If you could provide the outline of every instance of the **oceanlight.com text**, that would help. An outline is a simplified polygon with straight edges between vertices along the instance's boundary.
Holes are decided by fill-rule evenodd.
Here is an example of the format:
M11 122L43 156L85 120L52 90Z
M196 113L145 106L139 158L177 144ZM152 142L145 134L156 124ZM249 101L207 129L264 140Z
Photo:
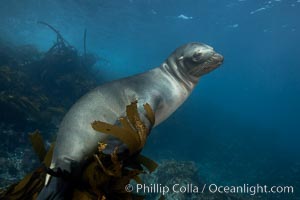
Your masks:
M252 195L259 194L271 194L280 193L293 194L294 192L294 187L292 186L270 186L257 184L255 185L244 184L239 186L226 186L213 184L209 184L211 185L208 185L208 191L211 193L229 193L248 194Z
M258 184L254 185L245 184L241 185L229 186L213 184L205 184L200 186L193 184L189 184L183 185L178 183L173 185L151 184L137 184L135 185L129 184L125 186L125 190L128 192L142 193L146 194L155 193L164 195L170 193L189 193L200 194L206 192L210 193L241 194L248 194L252 196L258 194L276 194L274 193L283 194L294 194L294 186L272 186L262 185Z

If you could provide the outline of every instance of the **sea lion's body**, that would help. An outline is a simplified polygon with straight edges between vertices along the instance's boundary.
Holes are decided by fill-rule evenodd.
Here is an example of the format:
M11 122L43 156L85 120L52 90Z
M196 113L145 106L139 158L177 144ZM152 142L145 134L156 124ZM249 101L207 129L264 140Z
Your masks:
M84 96L71 108L62 121L58 134L51 165L50 168L54 170L63 170L72 173L80 168L81 163L95 151L99 141L105 141L109 136L103 133L97 132L92 128L91 123L97 120L112 124L116 124L119 118L125 116L125 110L127 105L136 100L138 101L138 110L141 115L142 120L150 130L151 125L145 116L145 112L142 105L148 103L151 107L155 115L155 126L162 122L174 112L188 97L201 76L215 69L222 63L223 59L221 55L214 52L213 48L207 45L198 43L190 43L177 49L158 67L145 73L114 81L103 85L93 90ZM52 199L66 199L65 194L69 187L65 180L60 178L52 177L49 184L49 175L46 181L46 185L39 195L37 200ZM113 140L108 140L109 144Z
M188 88L174 79L165 71L163 67L159 67L148 72L111 82L98 87L84 96L72 107L63 120L59 129L57 142L52 161L52 169L58 166L62 169L69 171L69 162L75 161L76 162L82 161L85 157L90 156L95 150L99 141L104 141L109 135L97 132L92 128L91 123L96 120L106 122L114 125L120 117L125 115L126 106L137 99L140 114L144 112L142 104L149 103L155 114L155 126L162 122L180 106L186 100L193 87L194 83Z

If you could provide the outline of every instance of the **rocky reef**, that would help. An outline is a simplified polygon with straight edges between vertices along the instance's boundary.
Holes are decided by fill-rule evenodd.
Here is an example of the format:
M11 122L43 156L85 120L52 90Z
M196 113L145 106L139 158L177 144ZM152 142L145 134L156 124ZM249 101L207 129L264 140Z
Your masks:
M75 48L70 45L63 39L58 39L56 43L46 52L39 52L33 45L14 46L4 42L0 42L0 108L1 110L0 121L9 124L14 125L15 129L23 130L29 127L50 127L55 121L59 121L65 112L72 104L77 99L82 95L97 85L97 70L93 67L97 60L97 57L91 54L80 54ZM60 35L58 38L62 38Z

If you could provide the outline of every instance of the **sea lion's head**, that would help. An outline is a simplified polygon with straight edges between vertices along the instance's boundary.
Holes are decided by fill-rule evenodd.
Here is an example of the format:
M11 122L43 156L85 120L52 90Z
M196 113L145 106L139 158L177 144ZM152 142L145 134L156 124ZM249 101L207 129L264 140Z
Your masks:
M213 48L212 47L205 44L199 43L189 43L187 44L182 46L175 50L176 51L171 55L173 62L175 62L178 70L179 70L186 75L197 78L212 71L222 64L223 60L223 56L215 52Z

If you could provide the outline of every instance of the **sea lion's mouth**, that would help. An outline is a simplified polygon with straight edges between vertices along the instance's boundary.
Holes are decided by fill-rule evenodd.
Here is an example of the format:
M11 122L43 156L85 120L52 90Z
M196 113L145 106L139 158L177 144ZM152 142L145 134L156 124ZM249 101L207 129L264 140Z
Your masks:
M221 54L215 53L212 56L204 62L200 71L201 71L202 75L204 73L207 73L215 69L223 63L224 58Z
M224 58L221 54L215 53L204 63L204 64L208 66L218 66L222 64L224 59Z

